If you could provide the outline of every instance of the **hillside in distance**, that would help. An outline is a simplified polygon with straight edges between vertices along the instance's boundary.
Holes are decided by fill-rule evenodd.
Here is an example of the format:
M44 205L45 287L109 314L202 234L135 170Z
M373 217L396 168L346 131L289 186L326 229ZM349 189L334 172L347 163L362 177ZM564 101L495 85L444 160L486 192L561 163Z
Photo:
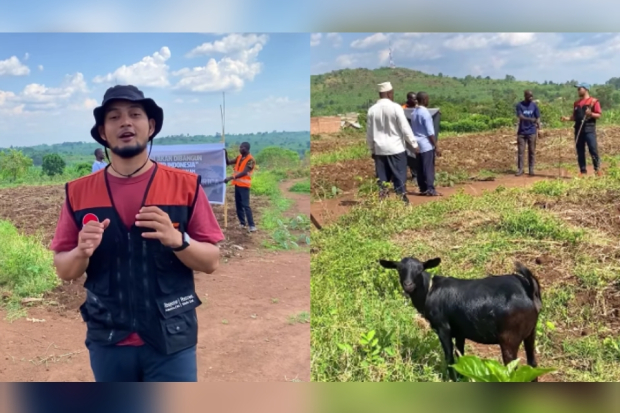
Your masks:
M305 156L306 151L310 149L310 131L298 131L294 132L280 131L260 132L248 134L226 134L226 146L231 156L237 153L239 144L245 141L250 143L252 152L256 154L266 147L275 146L297 152L301 158ZM49 153L57 153L69 164L86 160L91 161L94 157L94 150L102 146L93 141L91 142L67 142L50 145L41 145L26 147L11 147L22 151L26 155L32 158L36 166L42 165L42 157ZM172 145L189 144L212 143L221 142L221 135L218 133L214 135L177 135L155 138L154 145Z
M466 111L480 113L475 108L491 106L498 102L511 105L522 99L524 89L530 89L534 92L535 98L550 104L561 99L569 105L577 96L574 86L579 80L569 80L563 83L548 81L541 83L517 80L509 74L503 79L469 75L463 78L449 77L442 74L433 75L405 68L382 68L373 70L361 68L357 69L347 69L311 76L311 100L312 116L328 116L350 112L365 112L377 99L376 85L390 80L395 90L395 101L404 103L408 92L426 91L431 95L431 105L448 104L462 106ZM620 78L612 78L603 85L593 85L592 94L599 99L604 109L616 108L620 103Z

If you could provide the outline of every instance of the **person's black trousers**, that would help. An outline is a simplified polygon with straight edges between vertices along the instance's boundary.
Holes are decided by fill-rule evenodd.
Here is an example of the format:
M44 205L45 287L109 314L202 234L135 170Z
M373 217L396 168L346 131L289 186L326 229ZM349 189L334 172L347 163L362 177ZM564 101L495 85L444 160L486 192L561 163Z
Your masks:
M393 182L395 192L400 195L404 195L406 192L407 166L407 156L405 152L393 155L375 155L375 167L378 184L383 190L385 183Z
M239 221L241 225L245 226L246 224L251 227L255 226L252 213L250 206L250 188L244 187L235 186L235 200L236 210Z

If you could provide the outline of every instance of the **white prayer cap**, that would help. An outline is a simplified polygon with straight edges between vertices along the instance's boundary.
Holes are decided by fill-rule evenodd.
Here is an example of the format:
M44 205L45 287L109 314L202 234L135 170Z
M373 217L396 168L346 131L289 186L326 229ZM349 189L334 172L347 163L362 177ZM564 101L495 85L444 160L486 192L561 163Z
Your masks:
M383 82L385 83L378 84L378 91L381 93L388 92L392 90L393 89L391 83L389 82Z

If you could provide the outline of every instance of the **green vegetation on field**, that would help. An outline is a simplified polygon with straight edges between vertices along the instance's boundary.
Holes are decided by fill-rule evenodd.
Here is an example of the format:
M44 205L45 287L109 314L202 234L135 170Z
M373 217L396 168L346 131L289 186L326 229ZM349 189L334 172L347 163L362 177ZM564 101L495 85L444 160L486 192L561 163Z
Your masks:
M20 309L21 300L25 298L39 298L44 293L59 285L59 281L56 275L53 265L53 253L45 248L38 237L20 235L15 227L9 222L0 220L0 271L0 305L4 302L8 305L9 310L16 311ZM10 312L10 316L15 314Z
M312 381L446 381L443 353L437 337L403 295L396 272L378 266L378 259L398 260L406 255L424 260L440 256L442 263L433 273L462 278L479 278L489 274L512 273L515 261L521 261L539 277L542 286L543 308L537 329L538 366L557 370L543 377L563 381L618 381L620 377L620 338L614 313L618 307L617 289L620 284L620 269L617 236L620 225L615 218L615 207L620 200L620 168L612 163L605 177L567 180L540 181L529 188L499 188L479 196L470 196L462 193L412 208L395 199L380 203L374 198L364 200L334 224L312 233L313 252L311 260L311 311ZM472 351L472 342L466 343L466 355L476 355L482 347L499 360L499 346L478 346ZM524 364L522 347L519 356Z
M303 181L293 184L289 190L290 192L301 193L305 193L309 194L311 191L311 183L309 179L304 181Z
M503 79L497 79L469 76L462 78L426 74L421 72L404 68L381 68L376 70L362 69L345 69L324 74L311 76L311 94L312 116L329 116L351 112L360 112L360 123L364 126L366 110L377 100L376 84L389 80L395 88L395 101L401 103L406 102L406 94L411 91L417 92L424 91L429 93L431 107L441 107L442 116L441 131L462 133L485 131L515 125L515 104L522 99L524 89L531 89L536 99L540 100L541 119L545 127L561 127L560 116L571 114L573 101L577 99L576 88L577 80L571 80L560 84L548 81L541 83L526 81L518 81L509 74ZM599 99L605 115L600 119L599 124L617 124L620 118L620 79L612 78L604 85L594 85L591 95Z
M270 201L270 206L262 210L261 220L258 224L261 230L270 232L270 239L266 241L265 247L275 249L291 249L310 244L309 230L310 224L308 217L301 215L290 218L284 216L285 212L291 207L292 201L283 194L279 186L281 181L287 178L297 178L309 176L309 168L298 166L295 170L285 169L277 169L257 172L253 178L252 195L267 196Z

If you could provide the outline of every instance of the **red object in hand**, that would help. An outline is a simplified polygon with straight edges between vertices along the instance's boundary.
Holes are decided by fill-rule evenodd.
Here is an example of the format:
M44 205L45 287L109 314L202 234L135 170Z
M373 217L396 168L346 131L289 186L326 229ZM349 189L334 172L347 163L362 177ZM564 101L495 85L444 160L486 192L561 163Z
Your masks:
M98 222L100 222L97 216L91 213L89 213L85 215L83 219L82 224L85 225L89 222L93 221Z

